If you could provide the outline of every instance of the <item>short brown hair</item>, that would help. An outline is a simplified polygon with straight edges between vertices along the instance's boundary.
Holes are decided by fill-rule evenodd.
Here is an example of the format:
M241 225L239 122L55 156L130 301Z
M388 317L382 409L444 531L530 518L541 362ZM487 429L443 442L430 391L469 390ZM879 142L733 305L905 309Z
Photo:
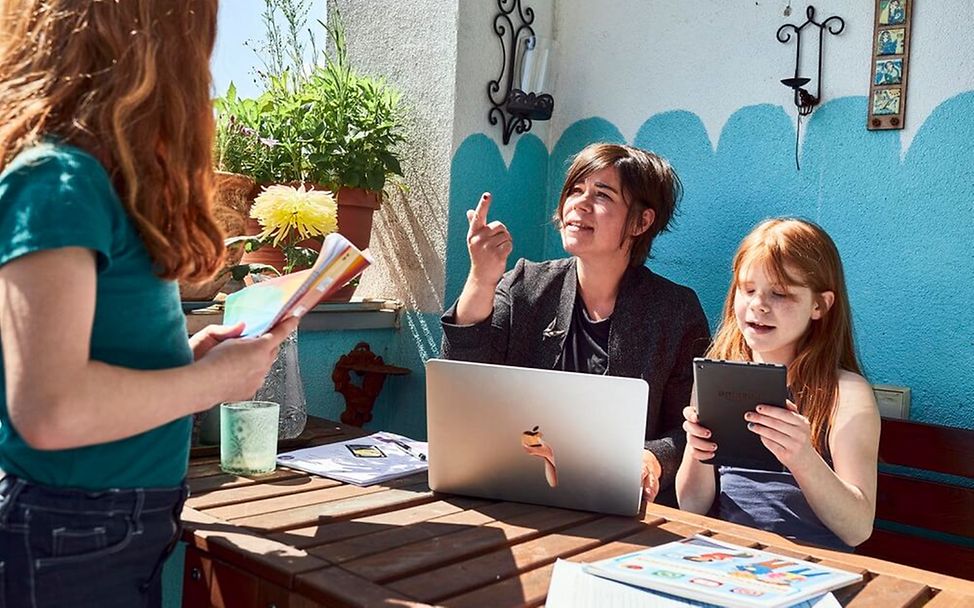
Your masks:
M644 211L651 208L656 215L650 227L639 236L631 237L630 252L630 264L636 266L644 264L648 258L653 240L660 233L668 229L682 193L682 185L676 173L667 161L654 153L627 145L601 143L589 145L576 155L567 173L553 221L560 228L564 204L573 186L593 173L612 166L618 171L622 191L622 197L628 208L627 221L619 244L624 244L632 230L637 226Z

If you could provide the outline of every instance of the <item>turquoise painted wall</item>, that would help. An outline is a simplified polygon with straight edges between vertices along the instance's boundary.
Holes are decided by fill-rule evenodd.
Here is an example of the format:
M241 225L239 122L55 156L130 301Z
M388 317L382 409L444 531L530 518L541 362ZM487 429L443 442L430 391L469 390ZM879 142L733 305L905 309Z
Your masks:
M780 106L760 105L741 108L725 123L715 150L698 116L678 110L654 115L642 125L631 143L656 151L673 162L686 191L673 230L657 239L649 265L657 272L697 290L712 326L716 324L729 281L729 263L740 240L759 220L776 215L797 215L819 222L835 239L844 260L859 350L870 382L910 386L912 390L912 419L974 429L974 139L974 94L973 90L946 100L926 119L903 158L897 131L873 132L865 130L866 97L837 98L817 109L804 127L800 172L794 168L794 124ZM492 217L509 224L516 244L511 264L519 257L538 259L564 256L557 234L546 221L554 207L568 161L583 146L596 141L625 142L618 128L603 118L589 118L569 126L548 153L536 136L519 137L510 167L504 164L495 143L483 134L470 135L457 150L453 160L446 270L446 303L457 298L467 271L465 212L485 189L496 193Z

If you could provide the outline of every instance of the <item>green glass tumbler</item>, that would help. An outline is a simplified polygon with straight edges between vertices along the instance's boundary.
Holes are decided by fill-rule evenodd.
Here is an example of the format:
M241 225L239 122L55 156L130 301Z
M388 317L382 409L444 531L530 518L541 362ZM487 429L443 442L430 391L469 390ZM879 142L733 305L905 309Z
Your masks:
M267 401L251 401L226 402L220 405L220 451L221 455L220 466L224 472L237 475L259 475L275 471L278 434L279 404Z

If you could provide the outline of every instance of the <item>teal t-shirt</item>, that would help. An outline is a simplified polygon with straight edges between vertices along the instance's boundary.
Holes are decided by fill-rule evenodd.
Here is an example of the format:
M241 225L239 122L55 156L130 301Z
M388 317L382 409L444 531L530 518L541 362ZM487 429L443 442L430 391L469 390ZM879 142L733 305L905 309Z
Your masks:
M91 358L115 366L149 370L183 366L193 361L176 282L160 279L103 166L95 158L78 148L58 143L43 143L22 152L0 173L0 266L37 251L69 247L84 247L97 253L97 295L90 346ZM27 445L10 422L6 398L6 377L0 378L0 470L48 486L101 490L111 488L162 487L178 485L186 475L192 419L186 416L141 434L113 442L68 450L39 451ZM102 422L108 427L118 422L110 418ZM49 297L64 297L54 291Z

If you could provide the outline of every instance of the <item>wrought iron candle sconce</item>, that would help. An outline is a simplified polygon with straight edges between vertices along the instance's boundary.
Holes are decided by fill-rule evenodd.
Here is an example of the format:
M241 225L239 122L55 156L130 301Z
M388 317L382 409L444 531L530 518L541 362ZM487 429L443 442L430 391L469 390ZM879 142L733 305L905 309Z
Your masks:
M781 80L782 84L794 90L794 103L798 112L798 128L796 132L796 143L795 152L796 168L800 171L799 158L799 146L801 118L810 114L814 108L821 100L821 94L824 36L826 31L833 35L839 35L844 30L844 20L837 16L832 16L819 23L814 20L815 8L810 5L806 8L807 20L799 26L789 23L781 26L778 30L776 36L778 41L782 43L788 43L794 34L796 41L795 70L793 76ZM818 52L817 73L815 78L816 90L814 95L804 88L812 79L801 76L800 71L803 32L809 25L818 29Z
M499 13L495 16L493 28L501 43L503 61L498 78L489 82L487 89L491 108L487 114L490 125L501 124L504 145L508 144L513 133L521 134L530 130L534 121L550 119L554 104L552 95L537 91L526 91L514 85L516 80L522 87L533 80L543 87L546 74L549 49L545 49L531 26L534 21L534 11L529 7L522 9L521 0L498 0Z

